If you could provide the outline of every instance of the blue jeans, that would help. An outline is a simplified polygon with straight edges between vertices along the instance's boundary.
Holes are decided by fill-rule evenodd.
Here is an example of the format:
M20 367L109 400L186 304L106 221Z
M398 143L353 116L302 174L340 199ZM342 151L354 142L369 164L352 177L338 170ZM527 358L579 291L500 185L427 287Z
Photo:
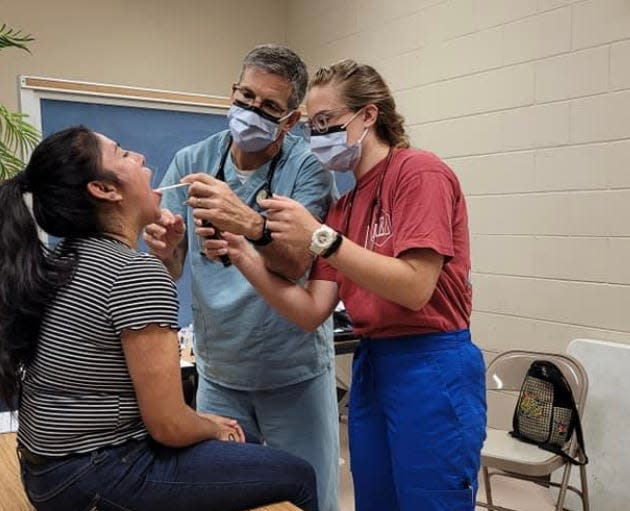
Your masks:
M269 446L284 450L309 462L315 468L320 511L338 511L339 451L339 420L334 369L331 364L323 374L299 383L263 391L245 391L226 388L200 376L197 397L197 407L200 411L209 412L237 419L244 430L256 435Z
M471 342L469 330L375 340L363 339L355 354L349 411L350 459L357 511L473 511L482 444L485 438L486 414L484 365L480 350Z
M169 448L146 439L141 441L131 440L119 446L103 448L84 455L78 455L42 464L32 464L21 458L22 477L29 498L38 511L87 511L95 508L101 511L127 510L168 511L178 510L193 511L236 511L287 500L305 510L314 511L318 510L314 471L307 462L281 451L255 444L241 444L208 440L186 448Z

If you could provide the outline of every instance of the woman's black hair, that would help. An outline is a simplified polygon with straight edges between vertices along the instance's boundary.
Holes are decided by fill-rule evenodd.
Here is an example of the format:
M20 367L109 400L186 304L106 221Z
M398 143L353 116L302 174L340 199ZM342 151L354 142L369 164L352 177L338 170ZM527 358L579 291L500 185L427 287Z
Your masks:
M50 235L66 238L78 238L99 234L102 230L98 219L96 202L87 191L89 181L114 178L101 168L99 143L95 133L81 125L58 132L44 139L35 149L25 170L13 178L0 183L0 399L9 402L19 396L22 372L34 358L43 315L45 307L71 276L76 263L71 251L51 251L39 238L37 226ZM32 194L32 215L25 202L25 191Z

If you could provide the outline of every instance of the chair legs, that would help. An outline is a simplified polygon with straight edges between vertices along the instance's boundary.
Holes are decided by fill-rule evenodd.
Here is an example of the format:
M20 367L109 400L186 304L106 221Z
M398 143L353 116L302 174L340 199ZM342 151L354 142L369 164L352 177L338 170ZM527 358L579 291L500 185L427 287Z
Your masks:
M566 496L567 487L571 470L571 465L566 462L561 482L559 486L559 492L557 501L556 506L556 511L562 511L564 507L564 503Z
M590 502L588 490L588 486L586 470L586 466L582 465L580 467L581 493L583 507L583 511L590 511Z
M491 507L493 504L491 486L490 482L490 478L488 468L484 466L482 469L486 500L486 501Z
M578 490L574 487L568 484L569 479L572 466L567 464L563 472L562 481L558 484L553 485L559 488L559 492L556 507L556 511L562 511L564 508L564 503L567 490L570 490L577 494L581 499L583 511L590 511L590 503L588 489L588 484L586 471L586 467L582 465L579 467L580 473L580 490Z
M476 505L486 508L493 511L516 511L511 508L507 508L500 505L494 504L493 499L491 485L491 480L492 476L500 476L517 479L530 482L548 488L558 488L559 492L555 507L555 511L563 511L566 498L567 489L581 497L583 511L590 511L590 505L586 470L586 466L580 466L580 490L569 484L570 473L572 468L570 464L566 464L563 470L562 480L558 483L550 481L549 477L544 478L527 476L501 471L490 471L486 466L482 466L482 475L486 498L486 502L477 501Z

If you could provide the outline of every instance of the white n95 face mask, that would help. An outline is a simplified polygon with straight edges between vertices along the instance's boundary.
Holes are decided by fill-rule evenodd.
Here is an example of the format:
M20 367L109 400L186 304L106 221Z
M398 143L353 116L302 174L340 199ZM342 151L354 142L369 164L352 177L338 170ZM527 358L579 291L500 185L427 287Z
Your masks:
M310 140L310 149L324 167L329 170L338 171L345 171L354 170L361 157L362 142L368 132L368 128L366 128L360 138L355 144L347 144L347 130L331 132L319 135L317 134L312 134Z
M234 143L242 150L247 153L262 151L275 141L278 135L278 126L280 122L288 117L291 113L279 119L273 119L255 107L238 104L235 102L231 107L227 114L229 127Z

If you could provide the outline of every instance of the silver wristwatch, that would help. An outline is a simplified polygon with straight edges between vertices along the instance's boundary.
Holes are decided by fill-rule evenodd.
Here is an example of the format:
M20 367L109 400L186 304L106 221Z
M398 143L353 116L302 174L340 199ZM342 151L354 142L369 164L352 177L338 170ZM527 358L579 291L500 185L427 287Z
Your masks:
M315 255L320 255L328 250L332 245L339 235L335 230L324 224L312 233L310 246L309 247L310 252Z

